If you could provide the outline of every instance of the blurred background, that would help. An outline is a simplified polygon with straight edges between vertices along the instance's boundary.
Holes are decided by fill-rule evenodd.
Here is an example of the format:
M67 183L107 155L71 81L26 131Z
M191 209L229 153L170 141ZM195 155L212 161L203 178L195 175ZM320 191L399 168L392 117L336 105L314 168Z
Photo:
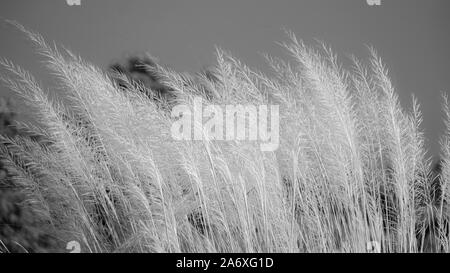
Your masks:
M439 155L438 141L443 129L440 107L440 92L449 92L450 88L450 33L450 0L381 0L381 6L369 6L365 0L213 0L80 0L80 5L68 5L67 0L1 0L0 5L0 17L17 21L27 27L42 34L47 40L62 44L88 61L106 69L117 62L122 62L131 56L147 52L158 58L159 62L181 72L195 72L214 64L214 47L218 46L230 52L252 67L267 72L261 53L276 55L284 53L276 43L285 40L284 28L291 30L301 39L312 45L315 38L326 42L346 61L347 54L353 54L364 59L368 54L365 44L374 46L389 67L391 75L404 107L410 107L411 95L415 95L421 103L424 117L423 126L429 139L427 145L435 161ZM55 89L50 78L29 42L15 29L2 22L0 26L0 55L31 71L51 91ZM34 113L28 113L17 98L12 97L9 91L0 86L0 96L8 100L12 99L17 119L31 120Z

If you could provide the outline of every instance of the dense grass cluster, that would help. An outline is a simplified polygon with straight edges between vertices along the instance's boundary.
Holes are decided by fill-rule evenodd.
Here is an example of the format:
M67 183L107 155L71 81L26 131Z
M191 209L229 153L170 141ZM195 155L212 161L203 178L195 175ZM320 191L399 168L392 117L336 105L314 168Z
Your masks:
M111 76L66 50L62 51L46 43L42 37L16 24L36 45L48 68L58 81L59 99L52 99L31 74L7 60L1 59L3 83L22 97L33 110L41 126L22 125L33 137L1 137L0 154L15 186L27 196L25 204L43 221L42 227L51 232L60 242L79 241L84 252L366 252L368 242L380 242L382 252L449 251L448 216L450 169L450 111L446 105L448 136L443 139L442 176L438 179L431 178L430 161L426 158L419 107L415 100L410 113L402 109L385 67L373 48L367 63L354 59L352 68L344 69L327 46L309 47L289 33L289 42L284 44L291 61L265 56L273 72L268 76L250 69L228 54L218 49L214 75L183 75L158 65L147 67L172 94L166 99L120 73ZM170 132L171 124L170 107L180 103L191 105L195 96L201 96L209 104L280 104L280 148L275 152L261 152L257 142L233 141L173 141Z

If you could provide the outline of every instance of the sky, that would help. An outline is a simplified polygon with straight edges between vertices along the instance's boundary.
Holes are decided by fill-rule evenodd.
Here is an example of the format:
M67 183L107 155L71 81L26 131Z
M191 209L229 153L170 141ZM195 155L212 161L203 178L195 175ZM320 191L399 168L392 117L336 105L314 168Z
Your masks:
M283 57L283 51L277 43L287 40L283 29L289 29L308 44L314 44L317 39L329 44L344 61L350 53L365 59L368 55L366 45L374 46L389 68L394 85L404 107L410 107L411 95L416 96L421 105L424 117L423 128L428 139L427 145L431 156L437 157L439 153L439 139L444 130L441 108L441 91L450 94L450 0L381 0L381 6L369 6L365 0L163 0L81 0L80 6L70 6L63 0L0 0L0 18L15 20L32 30L39 32L49 41L54 41L65 46L88 61L104 68L116 61L123 61L127 56L147 52L158 58L161 63L181 72L195 72L214 63L214 51L216 46L225 49L252 67L265 71L265 64L261 52ZM0 57L6 57L32 72L46 86L52 90L52 81L43 69L41 59L33 53L33 47L22 34L4 23L0 23ZM0 96L8 97L11 93L0 86ZM18 111L26 112L18 100Z

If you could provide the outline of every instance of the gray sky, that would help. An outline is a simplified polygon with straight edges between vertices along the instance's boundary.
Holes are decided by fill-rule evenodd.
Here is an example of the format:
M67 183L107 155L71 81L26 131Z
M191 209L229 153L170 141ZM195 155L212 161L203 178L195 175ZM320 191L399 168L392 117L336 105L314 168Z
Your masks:
M437 155L439 151L438 144L439 136L443 131L440 108L440 91L450 93L450 0L382 0L382 6L368 6L365 0L153 0L81 0L81 6L68 6L65 0L1 0L0 5L0 17L16 20L27 27L40 33L48 40L63 44L89 61L102 67L106 67L115 60L120 60L133 53L148 52L158 58L160 62L177 70L194 72L214 62L214 45L219 46L229 51L251 66L264 70L264 63L259 53L264 52L274 55L283 53L275 42L286 39L282 28L290 29L309 44L316 38L324 41L343 57L347 54L356 54L359 58L368 56L364 44L373 45L388 65L395 85L404 106L409 106L410 94L415 94L421 103L424 116L424 128L429 139L430 155ZM51 85L49 78L43 71L38 58L32 53L30 44L15 30L0 24L0 56L8 58L31 71L45 84ZM0 87L0 95L7 96L9 92Z

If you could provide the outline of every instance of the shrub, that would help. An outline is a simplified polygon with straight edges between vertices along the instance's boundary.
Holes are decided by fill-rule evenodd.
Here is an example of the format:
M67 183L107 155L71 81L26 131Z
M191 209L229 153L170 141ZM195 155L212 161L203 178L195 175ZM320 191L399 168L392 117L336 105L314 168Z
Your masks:
M47 233L42 229L38 219L33 215L33 211L29 209L25 206L24 197L20 190L15 187L7 168L3 167L3 162L0 161L0 253L11 252L43 252L54 251L57 249L55 240ZM12 109L13 107L11 101L1 99L0 118L1 122L0 127L0 135L14 137L20 133L14 125L16 114Z

